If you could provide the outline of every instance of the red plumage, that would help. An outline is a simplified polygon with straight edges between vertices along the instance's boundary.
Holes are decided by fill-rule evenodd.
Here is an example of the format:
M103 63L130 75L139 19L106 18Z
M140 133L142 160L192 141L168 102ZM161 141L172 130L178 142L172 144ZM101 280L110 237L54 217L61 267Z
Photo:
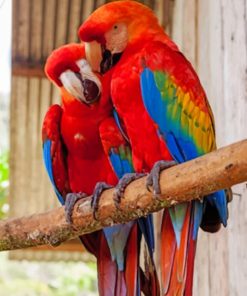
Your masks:
M79 73L79 68L75 62L78 60L85 58L84 46L77 44L71 44L60 48L52 53L48 59L46 65L46 72L49 78L60 88L62 103L61 107L58 105L51 106L46 115L44 120L42 132L44 145L51 140L51 152L52 170L55 186L64 199L69 192L77 193L81 192L91 195L97 182L105 182L112 185L116 184L118 180L116 175L112 168L102 143L111 142L115 145L120 145L125 143L113 121L108 122L107 127L115 132L109 134L105 132L104 121L112 117L112 105L109 99L109 79L106 75L101 81L102 85L102 91L101 96L98 101L91 104L85 104L70 94L63 85L60 79L62 72L69 70L73 72ZM134 229L134 238L131 244L131 253L128 249L128 260L126 272L119 271L116 262L112 261L109 249L103 231L101 231L81 237L82 242L84 243L87 249L97 257L99 295L126 295L127 291L130 295L134 295L132 289L136 291L135 275L137 271L138 259L138 248L132 249L133 244L137 243L137 237Z
M86 54L94 67L107 75L109 68L112 73L110 92L114 107L122 120L131 144L134 169L138 173L151 171L155 163L161 160L166 161L173 159L180 163L216 149L213 116L204 91L197 75L190 64L176 46L164 32L157 19L150 9L135 1L117 1L106 4L95 11L82 25L79 30L81 40L88 43ZM201 222L202 210L202 204L197 205L193 202L184 205L182 210L175 206L171 211L164 213L161 234L161 262L163 291L164 295L191 295L192 289L193 269L198 228ZM218 205L219 211L213 221L213 230L218 229L221 222L226 225L226 214L223 194L222 198ZM90 52L100 52L100 48L103 56L93 56ZM206 226L212 218L211 214L205 222Z

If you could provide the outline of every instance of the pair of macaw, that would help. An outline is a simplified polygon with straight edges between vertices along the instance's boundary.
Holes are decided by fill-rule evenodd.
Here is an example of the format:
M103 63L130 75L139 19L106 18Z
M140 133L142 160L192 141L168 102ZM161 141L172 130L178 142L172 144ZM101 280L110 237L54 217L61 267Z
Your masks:
M85 58L85 49L83 44L68 44L54 51L47 60L45 68L47 76L60 88L62 106L56 105L51 106L45 117L43 125L43 152L46 168L60 202L66 206L68 220L71 219L71 206L79 198L94 194L94 205L97 206L97 199L103 190L117 184L118 180L125 174L133 171L132 158L130 146L122 134L114 118L113 107L110 98L110 75L105 74L103 78L92 72L91 68ZM148 246L151 257L150 287L142 285L146 295L150 295L152 289L157 289L157 280L152 259L153 245L153 234L150 219L141 218L138 225L134 222L106 228L102 231L80 237L87 250L96 256L98 267L98 279L100 295L140 295L140 277L145 278L143 271L139 268L140 238L140 227L149 244Z
M63 204L68 193L73 192L72 203L79 197L93 193L95 211L101 191L110 186L115 186L120 178L116 194L120 203L126 184L148 172L147 187L153 189L156 196L160 195L159 178L160 170L175 164L184 162L216 149L213 116L204 91L196 74L191 65L165 33L151 10L145 6L135 1L126 0L108 3L95 11L80 27L79 35L84 44L71 44L54 51L48 59L46 66L46 74L61 90L62 106L52 106L46 115L43 128L44 156L47 170L59 199ZM107 228L102 231L81 237L86 247L97 257L99 281L99 290L101 295L140 295L141 288L146 295L160 295L159 286L153 261L153 251L154 247L152 218L150 215L147 219ZM226 227L227 219L227 198L224 190L203 198L203 202L195 201L178 205L164 211L160 236L161 254L160 262L162 295L192 295L193 270L197 235L199 227L211 232L217 231L221 223ZM150 287L145 285L146 277L139 265L140 238L142 233L145 238L150 257Z

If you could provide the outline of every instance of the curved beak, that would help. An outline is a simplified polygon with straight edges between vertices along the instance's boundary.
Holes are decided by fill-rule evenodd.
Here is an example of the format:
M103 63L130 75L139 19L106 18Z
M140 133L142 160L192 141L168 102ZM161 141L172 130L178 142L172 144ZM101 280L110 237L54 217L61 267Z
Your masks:
M102 49L100 43L96 42L98 41L93 41L91 42L85 42L85 50L86 58L91 67L93 71L101 73L100 72L100 66L103 58L102 53Z
M111 51L106 48L104 48L101 44L96 41L91 41L93 42L85 42L85 50L86 58L91 67L93 71L102 74L106 73L109 70L120 60L122 53L123 52L113 53L112 55Z
M76 61L76 65L80 68L80 72L74 72L69 69L61 73L59 77L64 89L75 98L84 103L88 105L92 104L100 99L101 95L101 82L97 75L93 74L91 69L88 63L85 59L81 59Z

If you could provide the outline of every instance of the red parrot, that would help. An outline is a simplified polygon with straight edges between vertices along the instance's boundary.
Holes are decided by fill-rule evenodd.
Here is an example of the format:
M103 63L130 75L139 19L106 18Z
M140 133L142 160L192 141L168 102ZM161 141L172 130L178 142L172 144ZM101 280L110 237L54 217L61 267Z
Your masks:
M86 56L93 70L105 75L111 70L110 95L121 122L122 127L130 141L134 168L136 173L150 172L146 182L149 189L152 185L156 197L160 194L159 177L160 170L175 164L187 161L216 149L214 119L206 95L196 73L189 62L174 43L165 33L151 9L135 1L115 1L102 6L92 13L79 29L79 37L85 44ZM175 206L164 212L161 230L161 255L160 262L161 268L162 290L163 295L192 295L193 270L197 236L199 226L208 231L215 232L220 228L221 223L226 227L227 219L227 197L223 190L205 197L202 202L196 201ZM120 197L128 181L120 181L121 190L116 193Z
M104 182L113 186L117 184L118 178L132 170L131 159L131 152L128 144L118 129L112 114L112 106L109 95L109 76L105 75L103 80L96 76L85 59L84 45L69 44L54 51L48 59L45 68L46 73L50 80L59 87L62 101L62 106L54 105L49 108L44 120L42 133L43 139L43 153L46 168L57 195L61 203L66 205L68 221L71 217L71 208L78 197L84 197L93 193L96 200L103 190L109 187ZM87 249L97 257L99 295L140 295L140 287L139 250L140 236L137 223L131 222L126 224L107 227L102 231L82 236L81 240Z

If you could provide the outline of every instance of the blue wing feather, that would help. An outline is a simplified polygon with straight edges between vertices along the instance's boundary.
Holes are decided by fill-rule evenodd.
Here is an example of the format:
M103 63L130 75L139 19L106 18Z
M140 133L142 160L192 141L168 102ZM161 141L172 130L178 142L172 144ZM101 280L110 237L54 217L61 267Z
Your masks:
M222 223L226 228L227 224L227 215L228 217L227 210L227 205L226 194L224 190L220 190L207 196L207 202L209 202L216 207L217 210L221 218Z
M119 179L123 177L126 173L130 173L134 172L132 161L131 149L130 149L128 137L125 133L118 115L116 111L114 111L114 115L115 123L109 122L103 123L107 125L102 130L101 137L104 142L111 143L110 135L106 132L108 125L113 124L117 126L117 130L120 132L122 137L125 141L120 146L116 147L115 146L108 150L108 156L114 171ZM112 258L116 261L120 270L123 270L124 264L124 259L123 254L127 239L129 235L130 230L134 222L129 222L131 223L104 228L104 232L110 249ZM148 246L150 252L150 256L152 256L154 248L154 240L153 225L152 214L146 218L138 219L138 224Z
M131 156L127 157L123 157L124 155L120 153L120 151L115 149L115 146L114 149L111 149L110 154L110 160L115 172L117 175L119 179L123 177L124 174L134 172ZM138 219L138 223L141 230L147 243L149 249L150 255L153 253L155 247L154 242L153 218L151 214L150 215L145 218ZM118 115L116 111L114 111L114 118L123 137L126 139L127 137L123 131ZM131 154L130 148L129 150L129 154Z
M64 205L64 200L62 196L58 190L55 183L53 175L52 164L52 160L51 151L52 141L50 140L45 140L43 144L43 158L46 169L51 182L53 186L55 192L61 204Z
M129 139L123 128L121 124L120 119L116 110L114 108L113 111L113 115L116 123L124 139L125 139L127 143L129 143Z
M194 141L191 135L185 130L189 127L184 126L182 130L181 123L181 113L182 108L178 101L178 97L176 89L174 88L174 84L171 84L172 89L165 83L169 78L165 71L158 75L146 67L141 74L140 81L143 101L146 109L151 117L156 123L158 127L157 133L162 136L172 156L179 164L195 158L203 154L202 151ZM212 194L208 197L205 198L216 207L220 216L223 225L226 225L227 215L227 209L225 193L223 190ZM186 211L179 211L179 215L176 217L173 212L170 211L173 224L176 235L177 241L179 244L179 236ZM194 226L193 235L195 238L199 225L200 225L203 211L203 205L197 202L194 208ZM172 111L176 116L172 117ZM164 88L165 84L167 89Z
M120 179L124 174L128 173L133 172L133 167L129 160L127 159L122 158L119 152L115 148L111 149L111 150L109 155L111 163L118 178Z

